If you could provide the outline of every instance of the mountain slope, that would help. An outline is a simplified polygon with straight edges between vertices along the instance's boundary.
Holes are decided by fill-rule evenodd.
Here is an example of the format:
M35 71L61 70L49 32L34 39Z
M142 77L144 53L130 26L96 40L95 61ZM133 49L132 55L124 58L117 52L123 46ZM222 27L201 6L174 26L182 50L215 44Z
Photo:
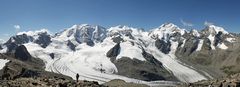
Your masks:
M222 28L211 24L201 31L194 30L188 31L177 26L171 23L166 23L157 28L153 29L149 32L139 29L121 25L107 29L103 27L85 24L75 25L59 33L52 35L46 30L42 30L33 32L23 32L11 37L7 42L3 44L1 52L9 53L13 53L19 45L25 45L32 57L39 58L45 63L45 70L70 76L74 78L76 73L79 73L81 79L94 80L101 82L109 81L112 79L122 79L128 82L136 82L134 83L142 82L151 85L155 84L147 81L156 81L160 80L171 81L194 82L207 79L216 78L224 75L224 71L220 70L221 66L226 66L220 64L227 64L234 59L228 59L233 56L226 53L238 52L236 47L240 46L237 44L239 36L229 33ZM223 52L227 59L220 59ZM238 54L233 58L238 59ZM214 70L220 71L218 72L214 72ZM221 60L225 60L222 63Z

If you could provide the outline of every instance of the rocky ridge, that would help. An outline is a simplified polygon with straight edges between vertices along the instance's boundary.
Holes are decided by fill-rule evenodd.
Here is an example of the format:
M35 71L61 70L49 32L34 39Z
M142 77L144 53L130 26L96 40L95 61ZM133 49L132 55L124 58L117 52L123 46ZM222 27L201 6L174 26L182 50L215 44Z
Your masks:
M10 38L7 42L2 45L2 49L6 51L6 53L14 53L19 45L24 45L28 48L34 46L38 49L30 49L30 54L43 60L46 65L51 65L48 63L56 59L63 60L65 59L60 57L70 56L73 57L68 59L74 59L75 54L90 53L89 58L98 58L93 54L101 54L105 61L114 64L110 66L106 63L102 62L91 65L91 69L100 72L99 70L105 70L105 73L116 74L147 81L162 80L169 80L174 81L178 80L172 71L167 69L163 62L151 52L149 51L151 47L155 47L158 49L153 51L158 51L164 54L159 55L163 58L169 58L165 56L169 56L175 59L185 66L190 68L196 71L208 79L215 78L239 72L238 65L239 67L239 60L238 49L240 46L239 41L239 35L227 32L221 27L213 25L209 25L201 31L194 30L188 31L177 26L171 23L165 23L159 27L151 30L148 32L143 30L126 26L118 26L107 29L103 27L85 24L80 25L76 25L61 32L54 35L49 34L47 31L35 32L27 32L19 34ZM54 66L46 66L45 69L50 69ZM88 52L90 49L96 51L96 53ZM90 59L92 64L93 63L97 62ZM62 66L55 66L61 69ZM76 55L81 57L86 55Z

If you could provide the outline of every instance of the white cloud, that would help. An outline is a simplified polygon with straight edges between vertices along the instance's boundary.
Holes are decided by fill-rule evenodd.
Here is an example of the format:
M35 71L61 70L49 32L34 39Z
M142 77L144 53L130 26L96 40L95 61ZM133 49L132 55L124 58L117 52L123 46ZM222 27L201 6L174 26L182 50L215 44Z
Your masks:
M183 19L180 19L180 22L185 26L191 27L194 26L192 23L184 21Z
M204 23L205 26L213 25L215 23L213 23L206 21Z
M21 28L20 25L14 25L15 30L16 29L20 29Z
M21 28L20 25L14 25L14 27L17 34L20 29Z
M20 32L18 32L17 35L27 34L28 35L32 36L36 35L40 33L46 33L51 34L51 32L47 29L39 29L41 30L30 31L24 32L26 31Z

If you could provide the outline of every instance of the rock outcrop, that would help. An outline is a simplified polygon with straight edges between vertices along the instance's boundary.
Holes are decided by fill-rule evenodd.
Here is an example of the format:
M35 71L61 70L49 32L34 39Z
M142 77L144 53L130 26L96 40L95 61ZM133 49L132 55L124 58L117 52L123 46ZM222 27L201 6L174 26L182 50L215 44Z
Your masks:
M149 87L149 86L142 84L140 84L128 83L123 80L117 79L113 80L112 80L103 84L103 85L111 87Z
M26 47L23 45L21 45L17 47L15 53L15 58L16 58L23 61L31 60L31 56L29 52L28 52Z
M116 45L107 52L106 56L111 58L116 57L117 57L117 56L119 53L121 48L120 47L120 43L117 43Z
M62 78L42 78L36 77L38 78L20 78L13 80L0 80L0 85L4 87L109 87L107 86L101 85L97 82L91 81L79 81L77 82L73 80L70 80Z
M178 87L240 87L240 74L234 74L236 75L232 75L228 77L224 78L217 79L211 80L206 80L193 83L183 84Z

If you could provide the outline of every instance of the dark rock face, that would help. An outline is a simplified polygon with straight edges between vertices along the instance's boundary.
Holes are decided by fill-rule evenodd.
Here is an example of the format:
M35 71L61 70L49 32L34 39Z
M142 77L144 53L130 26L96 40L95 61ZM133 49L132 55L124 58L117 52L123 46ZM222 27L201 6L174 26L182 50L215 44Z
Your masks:
M118 72L117 74L125 76L132 78L139 79L147 81L164 80L176 80L176 78L170 73L165 69L164 68L160 66L156 66L156 64L148 62L149 61L141 61L137 59L132 59L125 57L123 58L121 58L113 62L116 66L118 70Z
M167 41L165 41L161 39L162 40L158 39L155 41L155 46L162 52L166 54L168 54L171 50L171 44L169 40Z
M130 39L134 40L136 39L132 36L131 32L127 33L124 35L130 38Z
M33 41L33 37L28 36L25 34L21 34L23 35L19 35L11 37L6 43L3 44L8 48L7 53L14 53L17 46L25 43L32 42Z
M112 57L117 57L117 56L119 53L121 48L120 47L120 43L117 43L114 47L107 52L107 57L114 58Z
M155 60L154 56L148 53L147 53L144 49L142 54L145 59L149 62L157 66L162 67L162 63L156 59Z
M23 77L37 77L39 74L37 68L35 69L33 69L34 66L28 65L28 63L27 62L13 59L11 59L11 61L5 64L7 65L3 68L3 72L1 75L0 73L1 79L5 79L9 80L18 78ZM41 61L39 61L36 63L34 64L38 65L37 63L41 63ZM41 66L36 66L37 67L43 67Z
M218 44L223 42L223 34L220 30L220 32L217 32L219 33L215 35L214 46L217 46Z
M58 79L63 78L61 79L72 80L71 77L68 77L63 75L50 72L48 72L44 70L45 68L44 62L42 60L35 58L33 58L29 61L23 61L12 57L4 54L0 54L0 59L5 59L10 60L4 67L1 71L0 69L0 79L3 79L1 80L0 81L0 85L3 85L1 81L4 79L8 81L11 80L13 80L21 78L40 78L38 77L51 78L56 77Z
M111 61L114 63L118 70L118 72L117 74L125 76L132 78L134 78L148 81L161 80L176 80L176 78L162 66L162 63L155 59L154 56L148 53L142 48L142 54L146 61L142 61L134 58L135 59L131 59L127 57L119 58L121 59L116 60L116 58L119 53L121 48L120 47L120 43L117 43L114 47L107 52L107 57L111 58ZM133 43L132 45L134 45Z
M7 49L8 47L7 52L8 53L15 53L15 50L18 46L18 44L14 43L10 43L8 44L7 45Z
M28 52L26 47L23 45L19 46L16 48L15 54L15 58L16 58L23 61L31 60L31 56L29 52Z
M54 53L51 53L49 54L52 59L56 58L55 57Z
M72 42L68 40L67 45L71 50L75 51L76 50L75 47L76 47Z
M1 45L0 46L0 50L2 50L3 49Z
M203 43L202 50L211 50L212 49L211 46L211 41L207 38L205 38Z
M86 40L85 42L88 44L86 45L93 46L96 44L91 40Z
M8 63L7 64L3 69L3 74L1 75L1 79L6 79L7 80L14 79L21 74L22 70L21 72L22 68L23 67L19 65L21 64L17 64L14 62L13 64L12 61L11 61Z
M20 45L27 43L32 42L39 44L41 47L45 48L52 42L51 39L50 35L45 32L46 33L41 33L37 34L40 36L35 40L34 39L32 36L25 35L27 34L18 35L11 37L7 42L2 45L4 45L8 48L7 53L15 53L16 48Z
M81 44L81 43L85 43L90 46L94 46L94 42L90 39L86 38L82 40L84 41L78 40L80 39L75 38L76 41Z
M118 37L114 37L112 38L113 42L117 43L121 43L123 41L123 37L122 39L119 35Z
M96 26L96 30L94 31L97 31L93 33L93 38L92 36L93 40L95 40L97 42L102 42L105 37L106 39L106 29L104 27L100 26Z
M94 46L94 42L92 38L93 33L94 29L95 28L90 27L86 27L86 29L80 29L76 30L76 32L74 36L76 41L79 43L85 43L90 46Z
M52 42L51 39L50 34L49 36L46 32L44 33L40 33L38 39L34 41L34 42L38 44L42 47L45 48Z
M177 52L182 54L183 55L189 55L196 51L198 47L199 43L200 42L198 38L192 37L190 38L185 41L185 45L182 47L178 47L178 51Z
M18 44L22 44L27 43L33 41L33 37L28 36L25 34L21 34L23 35L17 35L10 38L5 44L14 43Z
M22 67L22 71L20 75L18 76L21 77L28 77L28 78L32 77L36 77L41 73L39 73L36 71L23 68Z

